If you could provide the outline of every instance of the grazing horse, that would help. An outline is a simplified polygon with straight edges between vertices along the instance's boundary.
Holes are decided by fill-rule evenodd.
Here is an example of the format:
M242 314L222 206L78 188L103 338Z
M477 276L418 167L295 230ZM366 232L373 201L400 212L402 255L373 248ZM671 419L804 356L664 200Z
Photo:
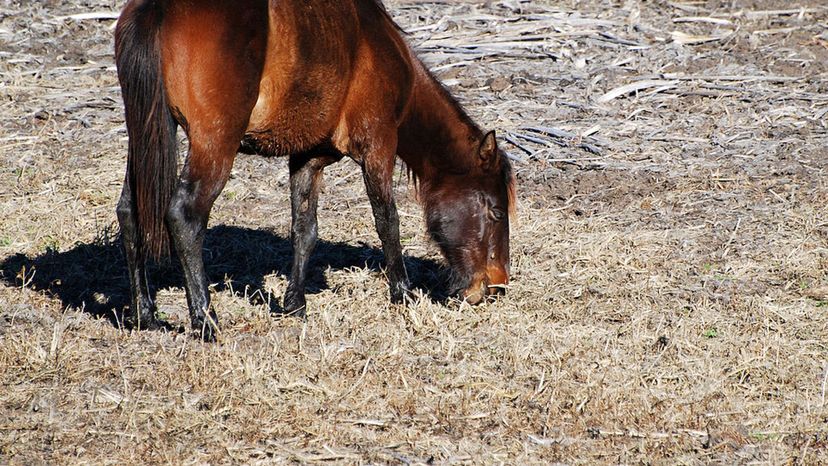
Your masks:
M182 264L192 328L205 340L213 340L218 329L216 315L211 308L201 249L212 205L227 181L237 152L248 151L267 156L289 156L294 261L284 300L285 311L303 315L306 303L304 285L310 255L317 241L317 198L324 167L347 156L360 165L386 262L392 302L404 302L409 286L400 243L398 212L391 192L396 156L404 162L416 185L430 235L442 251L452 272L450 288L457 296L474 304L502 291L509 279L509 218L514 202L513 177L509 161L498 147L494 133L482 131L417 58L379 0L129 0L115 30L116 63L124 101L129 141L125 181L117 211L128 262L132 301L124 322L132 327L151 328L158 325L145 272L146 261L169 252L170 239ZM180 125L189 139L189 155L178 174L176 130Z

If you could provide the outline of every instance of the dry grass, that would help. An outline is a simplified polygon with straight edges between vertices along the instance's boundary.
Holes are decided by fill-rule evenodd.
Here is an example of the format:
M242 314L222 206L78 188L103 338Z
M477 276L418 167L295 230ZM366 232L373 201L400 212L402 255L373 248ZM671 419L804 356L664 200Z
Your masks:
M389 6L425 59L484 126L496 127L517 161L521 202L513 249L514 284L505 299L483 307L436 303L428 294L440 282L438 255L423 233L421 215L404 182L399 187L406 253L424 298L410 307L390 306L368 205L353 163L330 168L322 203L320 233L308 322L271 316L267 301L280 298L286 284L288 214L286 161L239 156L231 181L214 210L206 255L223 332L220 343L206 346L181 333L120 331L109 317L124 303L127 281L113 221L125 156L125 133L111 53L111 19L63 19L70 14L117 11L120 1L0 2L0 463L552 463L823 463L828 461L828 129L828 10L816 0L792 4L779 0L674 2L554 1L450 2L390 1ZM186 324L185 302L177 269L167 263L154 271L162 311L175 323Z

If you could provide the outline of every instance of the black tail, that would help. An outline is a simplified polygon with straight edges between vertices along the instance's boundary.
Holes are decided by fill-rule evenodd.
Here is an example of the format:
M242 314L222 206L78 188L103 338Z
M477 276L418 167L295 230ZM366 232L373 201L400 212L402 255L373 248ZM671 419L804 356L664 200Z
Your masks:
M165 86L161 75L160 26L163 13L162 0L131 0L123 10L115 31L115 58L125 107L127 131L129 136L126 181L131 187L133 210L136 214L139 255L145 259L151 256L157 258L169 251L169 235L164 220L176 184L177 168L177 144L176 135L177 125L168 106Z

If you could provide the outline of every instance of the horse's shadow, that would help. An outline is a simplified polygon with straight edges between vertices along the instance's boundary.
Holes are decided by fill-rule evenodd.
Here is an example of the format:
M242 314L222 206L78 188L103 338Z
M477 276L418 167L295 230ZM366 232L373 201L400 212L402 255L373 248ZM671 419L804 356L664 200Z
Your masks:
M105 235L90 244L79 244L63 253L51 250L35 258L20 254L6 257L0 264L0 281L9 286L24 287L42 292L61 300L63 306L82 309L95 316L108 318L117 325L117 314L127 306L129 301L129 285L126 263L120 239ZM255 304L269 304L271 312L281 313L280 299L269 295L265 288L265 277L272 274L289 275L292 253L290 241L267 231L220 225L208 230L205 239L205 265L209 282L217 284L213 289L217 291L231 290L238 294L243 293ZM382 252L365 244L358 246L342 243L320 241L312 257L306 287L307 293L316 293L329 288L323 272L328 268L339 270L355 267L367 267L374 271L380 271L383 260ZM425 294L436 300L447 299L443 285L445 272L438 263L429 259L406 257L405 262L414 287L423 290ZM183 286L183 278L177 259L173 259L148 267L151 282L154 290Z

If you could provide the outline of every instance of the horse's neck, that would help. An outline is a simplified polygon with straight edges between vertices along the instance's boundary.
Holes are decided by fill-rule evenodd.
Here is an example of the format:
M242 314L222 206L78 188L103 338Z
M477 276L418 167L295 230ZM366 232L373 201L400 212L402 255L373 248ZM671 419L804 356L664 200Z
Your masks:
M472 161L468 158L473 152L468 149L472 141L480 138L481 132L468 117L459 105L441 86L422 64L416 63L414 89L406 116L401 126L398 150L399 155L416 177L426 180L443 171L465 172L470 169Z

